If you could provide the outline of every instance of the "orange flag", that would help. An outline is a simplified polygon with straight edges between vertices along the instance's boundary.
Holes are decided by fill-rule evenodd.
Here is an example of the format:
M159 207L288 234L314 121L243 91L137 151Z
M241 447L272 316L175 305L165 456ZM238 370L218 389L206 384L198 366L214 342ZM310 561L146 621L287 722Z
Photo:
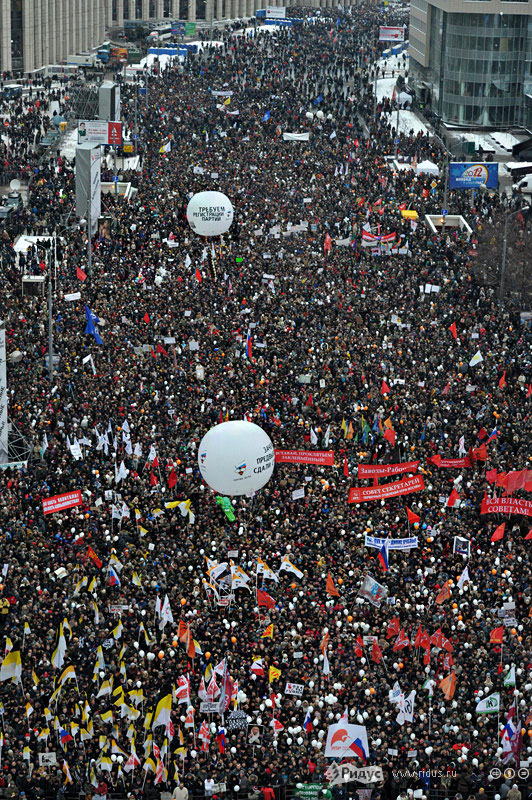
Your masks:
M456 676L453 670L450 674L441 681L438 688L443 689L445 699L448 700L452 699L454 695L456 686Z
M451 593L448 581L446 581L436 597L436 603L441 604L447 599L451 596Z
M331 596L341 597L336 587L329 571L327 575L326 587L327 595Z
M347 440L349 440L353 439L354 433L352 422L350 422L349 425L348 431L346 437Z
M327 649L329 641L329 632L325 633L322 639L320 646L320 652L325 653Z

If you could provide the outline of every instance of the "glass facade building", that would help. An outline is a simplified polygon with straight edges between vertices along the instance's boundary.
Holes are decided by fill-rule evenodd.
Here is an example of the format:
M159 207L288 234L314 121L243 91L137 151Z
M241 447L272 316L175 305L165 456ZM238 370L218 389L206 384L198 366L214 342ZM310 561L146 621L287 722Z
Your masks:
M467 127L506 128L532 125L532 108L527 95L532 95L532 11L527 3L475 0L451 0L447 9L445 3L434 5L428 0L413 0L411 11L410 44L410 77L413 85L430 109L446 123Z

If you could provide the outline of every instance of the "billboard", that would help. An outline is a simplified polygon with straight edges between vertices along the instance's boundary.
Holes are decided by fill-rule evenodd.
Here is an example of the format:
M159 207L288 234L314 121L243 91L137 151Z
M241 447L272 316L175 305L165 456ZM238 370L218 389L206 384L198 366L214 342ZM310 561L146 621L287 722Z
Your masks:
M449 187L452 189L473 189L482 186L493 189L498 188L498 163L481 163L459 162L451 162L449 165Z
M102 120L78 120L78 145L86 143L92 143L100 145L113 145L120 146L122 142L122 122L110 122Z
M185 34L185 22L181 22L175 21L171 23L171 33L174 35L179 35L184 36Z
M286 7L280 7L266 6L266 19L286 19Z
M379 41L405 42L405 27L401 27L379 26Z
M96 231L99 217L101 216L101 187L100 178L101 156L99 144L88 142L76 147L76 212L79 217L87 217L89 213L89 197L91 198L90 205L91 228L93 233Z

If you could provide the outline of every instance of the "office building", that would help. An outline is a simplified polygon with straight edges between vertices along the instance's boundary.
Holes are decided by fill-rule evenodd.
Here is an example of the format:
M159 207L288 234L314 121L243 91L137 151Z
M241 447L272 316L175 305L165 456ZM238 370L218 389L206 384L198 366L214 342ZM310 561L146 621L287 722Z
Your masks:
M432 111L446 123L460 126L505 129L517 126L531 127L532 123L532 0L509 2L505 0L412 0L409 37L410 81L422 103L431 107Z
M30 72L44 65L53 64L58 65L66 61L68 55L95 47L105 39L105 11L107 0L0 0L0 72Z

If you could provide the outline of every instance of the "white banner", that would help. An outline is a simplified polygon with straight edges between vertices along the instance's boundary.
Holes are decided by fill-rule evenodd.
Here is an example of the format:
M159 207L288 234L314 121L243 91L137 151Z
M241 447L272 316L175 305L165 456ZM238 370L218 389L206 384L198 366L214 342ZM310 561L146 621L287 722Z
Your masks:
M307 133L283 133L283 141L309 141L310 133L306 132Z
M385 538L377 537L366 534L365 537L365 547L372 547L380 550L386 541L388 541L388 550L407 550L418 547L418 537L413 537L397 539L390 539L386 540Z
M266 6L266 19L286 19L286 7L280 7Z
M382 767L374 766L359 768L352 763L342 764L334 763L325 770L325 777L329 782L330 786L356 781L358 783L365 785L383 782L384 776Z
M304 689L304 684L289 683L287 681L284 692L287 695L302 696Z
M329 726L326 745L325 754L325 758L351 758L354 756L358 756L364 759L368 759L369 751L366 727L341 721L337 723Z

